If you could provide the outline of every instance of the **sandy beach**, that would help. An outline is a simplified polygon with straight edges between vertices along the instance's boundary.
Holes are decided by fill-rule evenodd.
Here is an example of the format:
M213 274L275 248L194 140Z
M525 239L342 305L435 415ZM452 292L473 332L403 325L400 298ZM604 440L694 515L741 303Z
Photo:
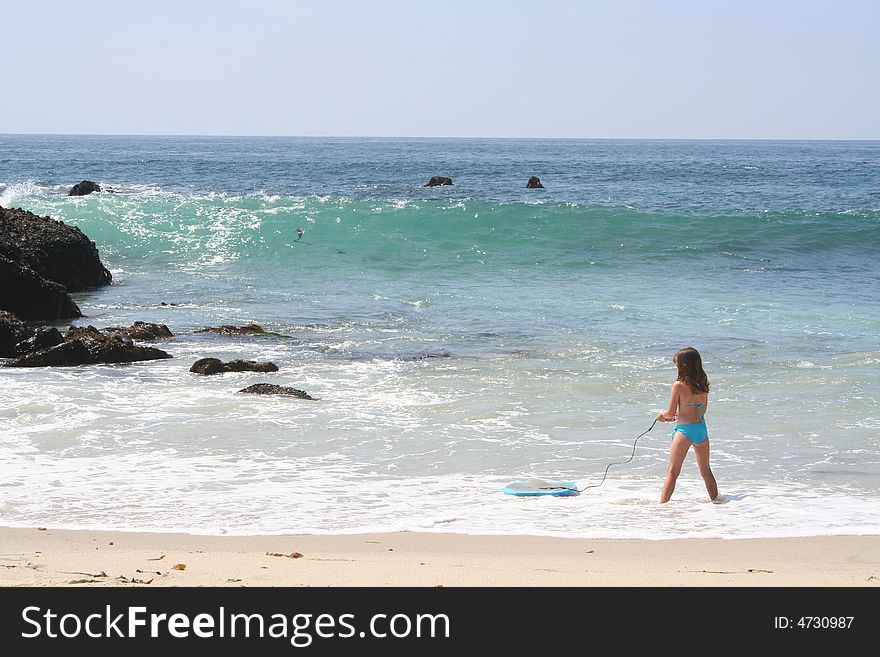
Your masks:
M182 587L222 586L337 587L345 586L478 587L531 586L585 587L590 586L787 586L880 587L880 536L838 536L762 539L600 540L523 536L489 536L425 533L263 536L206 536L104 531L4 528L0 530L0 587L78 586L102 587L115 586Z

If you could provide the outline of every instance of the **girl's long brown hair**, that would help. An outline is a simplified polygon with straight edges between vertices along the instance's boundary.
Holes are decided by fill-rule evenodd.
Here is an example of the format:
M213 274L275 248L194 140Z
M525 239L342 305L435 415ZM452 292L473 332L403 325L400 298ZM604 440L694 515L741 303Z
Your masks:
M703 368L701 357L698 351L692 347L686 347L681 349L674 355L673 360L677 367L678 373L677 380L683 382L690 387L695 394L709 393L709 382L706 374Z

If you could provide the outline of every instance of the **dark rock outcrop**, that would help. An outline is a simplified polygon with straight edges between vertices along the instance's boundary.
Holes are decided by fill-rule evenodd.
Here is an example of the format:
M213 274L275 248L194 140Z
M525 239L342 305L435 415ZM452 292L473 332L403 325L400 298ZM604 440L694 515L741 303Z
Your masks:
M95 244L80 229L46 217L42 217L20 209L0 209L0 254L33 270L45 279L61 284L70 292L110 284L113 277L101 261Z
M92 326L86 327L70 327L64 337L64 342L51 347L38 350L19 357L7 363L6 366L17 367L69 366L94 364L127 363L159 359L172 358L169 354L157 348L134 345L132 339L126 335L109 331L101 331Z
M21 342L30 338L33 336L33 330L12 313L6 311L0 310L0 357L11 357L17 355L17 345Z
M89 180L83 180L72 187L68 193L68 196L82 196L90 194L94 192L100 192L101 190L100 186L94 182Z
M69 342L63 342L56 346L27 354L7 363L6 366L13 367L37 367L60 366L73 366L85 364L92 364L96 361L86 345L80 341L76 340Z
M53 327L38 327L33 336L16 344L16 351L19 356L25 355L37 351L51 348L64 342L64 338L58 329Z
M448 177L442 176L433 176L425 186L426 187L442 186L447 185L452 185L453 183L452 179Z
M540 180L537 176L531 176L527 182L526 187L532 189L540 188L544 188L544 186Z
M219 359L215 358L203 358L196 361L190 369L190 372L203 375L212 375L227 372L241 372L246 371L261 372L265 373L278 371L278 366L271 362L264 362L250 361L235 359L225 363Z
M243 326L223 325L219 327L207 327L196 331L196 333L213 333L227 335L243 335L266 334L265 329L258 325L253 324Z
M67 341L71 341L80 340L84 338L94 338L96 339L101 337L101 331L93 326L76 326L70 325L63 338Z
M173 337L173 334L165 324L152 323L140 321L136 321L133 325L126 327L107 327L104 331L126 335L134 340L143 341L151 341Z
M113 277L101 262L95 243L88 239L78 228L19 209L0 208L0 309L12 311L23 319L55 319L81 317L79 309L67 293L90 287L109 284Z
M25 320L71 318L81 317L82 313L63 285L44 278L31 268L0 254L0 308L7 309Z
M314 400L314 398L304 391L294 388L264 383L258 383L241 390L238 392L253 394L271 394L291 396L303 399Z

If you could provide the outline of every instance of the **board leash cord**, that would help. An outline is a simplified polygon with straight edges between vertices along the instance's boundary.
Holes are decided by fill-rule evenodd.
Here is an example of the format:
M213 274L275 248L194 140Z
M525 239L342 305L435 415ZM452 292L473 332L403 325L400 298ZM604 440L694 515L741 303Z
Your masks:
M601 481L597 484L583 487L585 488L574 489L579 493L591 488L595 488L601 486L607 476L608 471L612 465L616 465L625 464L631 461L635 455L636 445L639 439L651 431L657 423L657 418L655 418L650 427L636 438L633 444L632 453L626 461L609 463L605 470Z

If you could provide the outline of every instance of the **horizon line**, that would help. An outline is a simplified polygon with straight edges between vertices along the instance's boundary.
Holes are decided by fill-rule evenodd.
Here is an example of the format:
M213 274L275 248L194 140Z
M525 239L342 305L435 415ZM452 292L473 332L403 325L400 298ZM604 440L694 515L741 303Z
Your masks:
M421 135L305 135L283 134L221 134L199 133L103 133L78 132L0 132L0 136L26 137L30 136L53 137L154 137L197 138L305 139L357 139L420 140L512 140L535 141L744 141L791 142L842 142L846 141L857 142L873 142L880 141L880 137L874 138L860 138L850 137L846 138L764 137L558 137L530 136L443 136Z

